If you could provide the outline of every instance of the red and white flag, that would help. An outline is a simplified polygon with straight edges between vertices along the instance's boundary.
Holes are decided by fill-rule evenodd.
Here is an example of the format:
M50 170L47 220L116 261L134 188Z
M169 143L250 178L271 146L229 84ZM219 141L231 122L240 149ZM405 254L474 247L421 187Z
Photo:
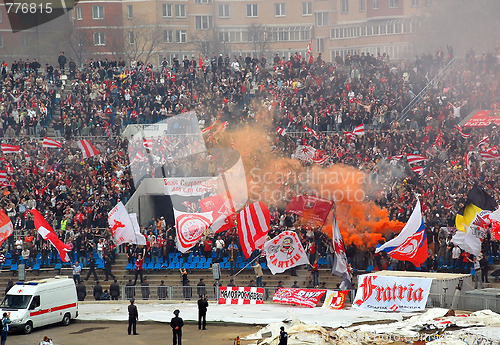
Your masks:
M409 164L412 164L424 161L428 160L427 159L427 158L421 155L413 154L407 154L407 160Z
M115 207L108 212L108 222L110 229L111 234L115 240L116 246L124 243L136 243L136 235L134 227L129 215L122 202L120 201Z
M424 171L424 168L420 166L413 166L412 168L411 166L412 171L413 171L419 175L422 175Z
M485 151L480 151L479 153L483 160L487 161L500 160L500 154L495 150L491 148Z
M315 157L316 149L310 146L304 145L298 145L294 155L296 159L302 160L308 162L312 162L314 157Z
M311 195L298 195L291 198L286 208L286 213L291 213L303 218L307 219L311 219L318 222L324 223L326 220L331 209L333 205L333 201L328 200L324 199Z
M219 126L217 131L220 132L218 131L222 132L226 131L226 128L227 130L229 124L228 121L223 122L220 126Z
M212 125L201 130L202 134L203 133L209 132L215 125L215 121Z
M3 210L0 210L0 245L10 236L13 234L13 225L10 219L5 213Z
M84 159L97 155L101 154L100 153L88 140L84 139L77 141L77 146L81 149L82 153Z
M387 160L392 160L397 161L401 159L401 158L405 155L401 154L399 155L398 155L387 157Z
M456 126L457 130L460 134L462 137L462 138L466 139L466 138L470 137L470 134L464 133L461 127L459 127L461 126L457 124Z
M312 135L315 139L319 140L320 138L320 137L316 131L304 125L303 128L306 131Z
M216 233L224 231L236 226L235 221L236 217L235 213L232 209L231 202L226 194L227 193L220 193L213 196L207 197L199 201L200 207L203 213L213 212L212 213L214 221L210 226L212 231Z
M347 131L344 133L346 137L347 137L349 141L354 140L356 140L356 134L354 134L354 132Z
M196 245L213 221L212 212L202 213L187 213L178 211L174 209L174 213L176 226L176 239L177 249L182 253L184 253Z
M145 155L139 151L139 153L138 151L133 159L133 162L136 162L143 163L148 161L147 157L143 156Z
M353 133L356 135L360 136L365 134L364 124L363 124L356 126L354 129Z
M332 273L341 277L346 280L351 281L352 277L350 267L348 263L344 242L341 235L337 221L335 215L333 215L332 234L332 238L334 250L334 266L332 269Z
M306 54L308 55L312 54L312 39L311 39L307 46L306 50Z
M489 135L488 137L487 135L486 137L482 139L476 144L475 149L476 150L478 150L479 149L481 145L486 144L488 144L490 139Z
M471 169L471 165L470 158L471 156L474 152L471 151L467 153L464 158L465 162L465 166L468 171L472 170Z
M265 242L267 234L270 228L270 212L263 202L259 201L248 206L237 215L237 220L238 234L242 251L246 258L249 258L254 250L262 248Z
M147 149L152 150L154 141L154 139L143 139L143 146Z
M68 253L72 250L70 247L62 242L52 228L40 213L37 209L32 209L31 211L34 217L34 224L37 231L42 237L44 240L48 240L57 250L63 262L69 262L71 261Z
M62 147L62 143L57 141L53 139L50 139L46 137L44 137L42 145L45 148L60 148Z
M435 142L433 146L441 146L443 141L443 135L441 130L436 138Z
M5 170L0 170L0 182L8 182L7 171Z
M1 144L1 148L3 153L5 154L10 153L16 153L20 152L20 146L17 145Z
M281 273L290 268L303 264L310 265L307 255L296 232L292 231L284 231L264 244L264 251L266 254L267 264L272 274Z
M327 156L324 156L320 158L312 158L312 161L316 163L321 165L325 163L328 159L331 156L325 155Z
M285 128L277 127L276 130L276 132L282 136L286 135L287 129Z

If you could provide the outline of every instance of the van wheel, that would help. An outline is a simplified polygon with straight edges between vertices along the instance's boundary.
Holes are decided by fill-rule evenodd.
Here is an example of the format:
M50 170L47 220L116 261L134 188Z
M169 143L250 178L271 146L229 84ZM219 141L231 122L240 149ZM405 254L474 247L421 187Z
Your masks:
M63 326L68 326L70 323L71 317L70 319L70 314L68 313L66 313L63 318L62 323Z
M23 330L24 334L29 334L31 333L33 329L33 325L31 321L29 321L24 325Z

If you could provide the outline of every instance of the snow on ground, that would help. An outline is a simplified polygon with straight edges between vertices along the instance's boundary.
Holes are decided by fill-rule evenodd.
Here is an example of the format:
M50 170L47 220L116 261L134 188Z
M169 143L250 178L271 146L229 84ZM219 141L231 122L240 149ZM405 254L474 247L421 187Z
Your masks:
M347 327L355 323L378 321L385 321L390 322L403 320L403 316L415 315L406 313L393 313L375 312L351 308L339 310L331 310L319 307L313 308L298 307L286 305L274 304L250 305L221 305L211 302L208 309L207 316L207 322L223 322L265 325L287 319L297 319L307 324L333 328L342 327ZM196 301L189 303L165 303L136 301L139 314L139 321L148 321L169 322L173 316L173 312L176 308L181 311L180 316L186 321L196 321L198 316ZM78 319L88 321L101 320L124 321L128 320L127 308L129 303L124 301L120 303L103 302L95 303L80 303Z

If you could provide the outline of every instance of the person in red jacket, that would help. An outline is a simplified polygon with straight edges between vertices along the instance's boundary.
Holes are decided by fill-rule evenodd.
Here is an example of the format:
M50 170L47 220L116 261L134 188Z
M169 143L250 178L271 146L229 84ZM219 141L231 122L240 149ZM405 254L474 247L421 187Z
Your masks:
M138 254L138 256L136 260L136 265L135 276L134 285L136 285L137 279L140 274L140 279L141 285L143 282L143 259L142 254Z

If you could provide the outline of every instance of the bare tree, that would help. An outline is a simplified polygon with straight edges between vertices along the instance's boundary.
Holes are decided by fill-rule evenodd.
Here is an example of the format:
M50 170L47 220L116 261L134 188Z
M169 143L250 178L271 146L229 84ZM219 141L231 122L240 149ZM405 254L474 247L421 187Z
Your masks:
M248 28L248 41L252 44L254 52L260 55L268 51L270 47L270 43L272 39L272 33L269 27L261 24L251 24Z
M76 63L77 61L78 66L82 66L85 57L90 51L92 46L93 38L91 33L82 29L76 28L73 27L72 31L67 36L67 42L71 50L75 57Z

